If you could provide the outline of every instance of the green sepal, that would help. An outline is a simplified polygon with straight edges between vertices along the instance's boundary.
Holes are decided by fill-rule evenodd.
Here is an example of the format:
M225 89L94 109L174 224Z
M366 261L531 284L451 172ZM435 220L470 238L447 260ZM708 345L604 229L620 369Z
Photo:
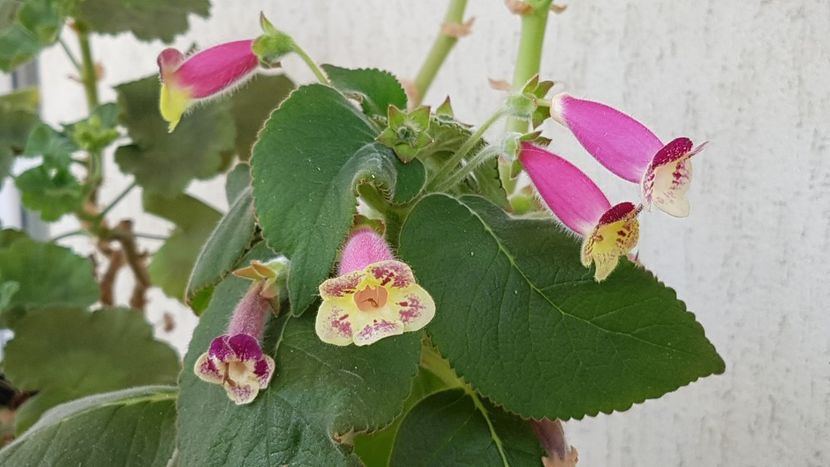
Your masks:
M377 138L378 142L393 149L398 157L402 162L407 163L416 158L419 152L433 142L433 138L429 135L430 123L430 108L426 106L420 106L408 113L391 104L388 108L387 125Z

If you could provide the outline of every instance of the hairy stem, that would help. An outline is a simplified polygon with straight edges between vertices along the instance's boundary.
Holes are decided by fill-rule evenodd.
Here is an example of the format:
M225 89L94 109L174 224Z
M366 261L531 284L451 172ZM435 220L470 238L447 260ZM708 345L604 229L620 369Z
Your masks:
M450 0L449 5L440 30L414 81L410 105L415 108L422 102L423 98L431 85L450 52L458 41L457 37L446 34L444 26L450 24L459 24L463 22L463 18L467 3L467 0Z
M84 88L88 109L91 113L99 104L97 84L98 80L90 44L88 27L82 23L76 22L75 26L76 28L81 54L81 82Z
M331 86L331 83L328 77L312 58L300 46L294 43L293 50L303 61L309 68L315 76L320 83L326 85Z

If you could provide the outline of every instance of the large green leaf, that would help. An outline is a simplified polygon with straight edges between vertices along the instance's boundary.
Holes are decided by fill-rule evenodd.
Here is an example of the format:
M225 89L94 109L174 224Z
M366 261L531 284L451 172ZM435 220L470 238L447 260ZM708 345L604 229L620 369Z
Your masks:
M288 278L289 296L294 314L302 314L316 298L318 285L328 277L352 221L356 206L354 194L357 185L364 183L379 185L394 193L396 174L395 156L389 149L374 142L376 134L368 120L339 92L329 87L315 84L299 88L272 114L261 133L253 152L253 191L256 209L264 237L271 248L284 253L291 259L291 272Z
M168 133L166 124L159 114L158 107L160 86L157 77L153 76L117 86L118 102L121 109L120 120L127 130L134 143L117 148L115 159L122 171L135 175L136 181L147 191L153 191L168 196L173 196L183 191L191 180L209 178L219 173L234 150L235 126L230 114L228 100L222 100L199 106L183 118L174 133Z
M145 386L110 393L94 395L60 405L45 413L39 422L12 443L0 451L0 464L19 467L42 466L113 466L136 467L166 467L175 450L175 410L176 388L168 386Z
M436 346L470 384L493 401L525 417L563 419L627 409L633 404L661 396L703 376L724 372L724 364L698 324L672 290L658 281L651 273L624 260L608 280L600 284L593 281L591 271L580 266L578 243L551 221L513 219L484 199L473 195L457 199L444 195L429 195L414 208L402 230L399 254L412 266L420 282L435 298L438 313L428 328Z
M172 198L167 198L151 193L144 193L143 206L147 212L169 220L175 224L176 228L161 247L153 255L148 270L153 284L160 287L169 297L184 301L186 287L190 272L193 268L200 250L221 217L220 213L200 200L185 194L181 194Z
M294 83L284 75L260 75L255 77L241 89L233 94L231 98L231 112L236 129L236 138L235 145L237 154L240 160L249 160L252 148L259 131L272 111L286 98L294 87Z
M20 191L22 204L26 207L39 213L41 218L45 221L56 221L64 215L80 210L85 198L86 192L82 184L67 167L49 167L45 165L41 165L28 170L16 177L15 184Z
M216 289L210 305L201 318L186 356L179 400L179 448L181 465L217 466L230 465L280 466L285 465L358 465L358 460L346 446L337 444L331 437L384 427L400 414L416 373L420 351L420 333L414 333L387 339L366 347L337 347L322 343L315 334L312 313L298 319L286 313L281 319L271 319L263 347L268 354L275 355L276 371L270 386L249 405L234 406L221 387L202 382L191 371L198 356L207 350L211 340L225 331L231 311L251 283L229 275Z
M255 238L256 224L251 190L247 188L236 199L231 206L228 213L221 219L198 253L187 287L187 295L188 300L205 289L214 285L230 272L242 257L250 248ZM193 309L198 313L203 310Z
M368 115L386 117L388 107L392 105L400 109L407 109L407 98L403 88L395 76L387 71L375 69L350 69L324 64L323 68L334 86L348 95L354 96L360 101L363 111Z
M80 0L77 11L76 16L94 31L102 33L115 34L123 32L131 32L140 40L149 41L157 39L170 43L177 35L188 31L188 15L194 14L205 18L209 16L210 8L210 0L178 0L174 1L164 0Z
M423 466L428 467L471 465L478 467L493 466L503 467L540 466L544 453L528 422L485 403L478 406L463 389L454 389L434 394L424 399L407 413L398 432L389 465L395 467Z
M65 19L64 14L64 0L0 0L0 70L9 71L31 59L39 53L41 49L55 42Z
M153 339L151 327L140 312L124 309L105 309L92 312L76 308L49 307L30 311L13 324L14 338L4 349L4 369L8 378L20 389L39 392L22 406L17 415L16 426L19 433L32 425L45 410L56 404L92 394L146 384L175 384L179 368L178 357L171 347Z
M99 299L99 289L94 277L92 264L88 259L78 256L69 249L49 243L39 243L22 236L14 235L15 239L5 248L0 249L0 276L6 281L16 281L20 287L11 300L9 307L35 307L58 304L85 307L91 305Z
M23 152L30 133L39 121L37 114L39 95L35 88L30 88L0 96L0 186L5 177L9 175L14 156ZM0 5L0 17L2 17L2 9Z

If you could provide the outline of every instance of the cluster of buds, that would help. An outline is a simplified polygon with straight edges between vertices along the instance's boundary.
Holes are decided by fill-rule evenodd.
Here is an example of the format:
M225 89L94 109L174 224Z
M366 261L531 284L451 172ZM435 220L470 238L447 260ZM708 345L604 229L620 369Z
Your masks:
M584 266L596 265L595 280L601 281L608 277L618 264L620 256L628 255L637 243L639 235L638 213L653 206L673 216L684 217L689 214L689 203L686 196L691 179L691 159L703 146L694 147L688 138L677 138L665 145L645 126L631 117L606 105L561 94L553 97L550 112L553 119L570 129L582 146L598 161L613 173L626 180L640 185L642 197L639 203L623 202L612 206L597 185L584 173L561 157L528 143L523 143L519 158L542 199L564 225L583 238L580 258Z

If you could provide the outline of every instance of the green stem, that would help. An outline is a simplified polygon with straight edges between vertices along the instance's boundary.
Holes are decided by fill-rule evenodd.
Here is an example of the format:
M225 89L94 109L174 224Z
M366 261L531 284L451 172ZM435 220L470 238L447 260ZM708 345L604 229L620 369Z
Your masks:
M72 231L66 232L65 233L58 235L54 237L49 241L53 242L56 242L62 239L63 239L79 235L87 234L88 233L84 230L76 230Z
M99 218L104 218L108 212L109 212L121 201L137 186L137 182L135 180L129 185L106 206L98 215Z
M521 34L518 53L514 73L512 87L514 92L519 90L535 75L539 73L540 69L543 46L548 17L552 0L542 0L529 3L534 5L534 10L526 15L522 16ZM514 117L508 121L508 131L525 133L529 127L526 119Z
M435 78L438 72L452 49L458 41L458 38L447 35L444 31L444 25L451 24L459 24L463 22L463 18L467 3L467 0L450 0L448 8L443 21L441 29L432 46L414 81L414 96L411 96L412 99L411 106L416 107L422 102L425 95Z
M461 167L454 173L443 183L439 186L435 187L437 191L443 191L448 190L459 183L472 173L474 170L489 159L499 154L499 148L490 146L482 150L472 158L462 167Z
M320 83L326 85L331 86L331 83L328 77L312 58L298 45L294 42L294 52L298 54L300 57L310 69Z
M67 57L79 73L82 72L82 67L80 63L71 50L68 45L61 36L58 41L60 45L64 51Z
M485 132L494 124L507 114L507 110L503 106L490 116L465 142L441 168L436 174L435 178L431 184L433 188L444 184L445 179L450 176L449 172L461 162L468 154L481 140Z
M99 104L97 84L97 75L90 45L88 28L83 24L76 21L77 34L79 42L82 63L81 64L81 82L83 84L89 112L92 112Z
M146 233L144 233L135 232L131 235L136 238L141 238L145 239L162 241L166 241L169 237L166 236Z

